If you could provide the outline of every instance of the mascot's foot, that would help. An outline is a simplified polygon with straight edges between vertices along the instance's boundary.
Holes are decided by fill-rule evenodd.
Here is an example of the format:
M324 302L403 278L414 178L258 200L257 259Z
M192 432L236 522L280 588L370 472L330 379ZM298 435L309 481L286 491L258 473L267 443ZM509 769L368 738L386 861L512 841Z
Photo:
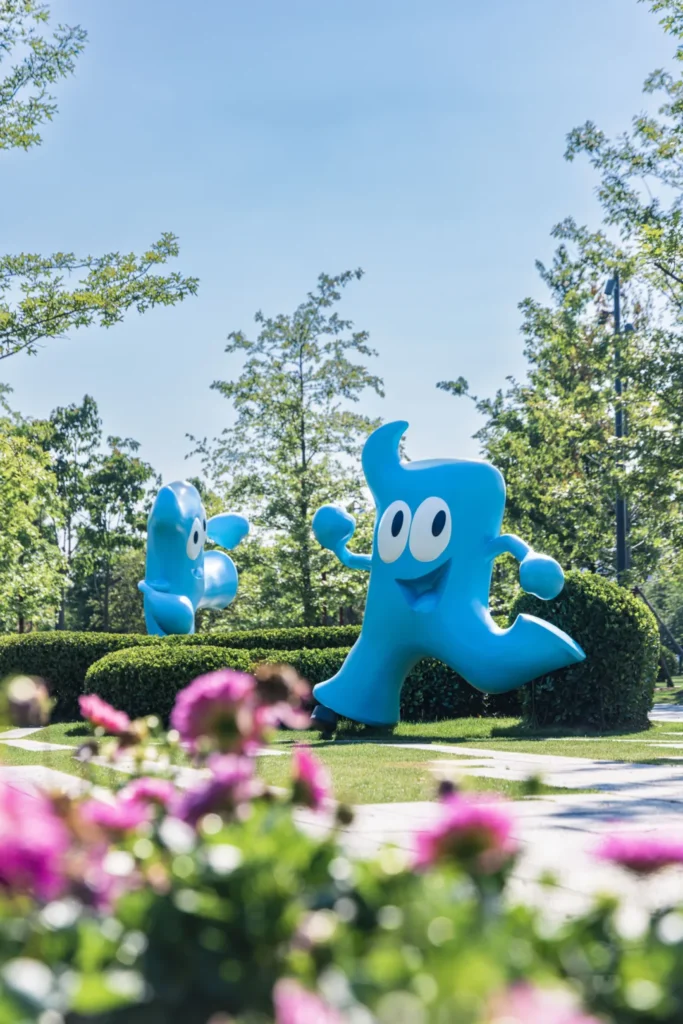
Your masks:
M337 725L339 716L335 712L319 703L314 709L311 716L311 727L317 729L322 733L331 735L334 731Z

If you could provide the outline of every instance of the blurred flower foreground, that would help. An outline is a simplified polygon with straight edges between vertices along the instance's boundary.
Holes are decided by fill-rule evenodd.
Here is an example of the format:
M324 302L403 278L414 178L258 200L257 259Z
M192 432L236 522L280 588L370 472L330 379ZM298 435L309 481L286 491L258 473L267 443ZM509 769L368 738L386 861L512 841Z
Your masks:
M94 695L81 697L81 711L93 731L76 755L88 765L105 757L135 770L117 792L97 785L96 765L87 794L77 799L30 794L7 785L0 786L0 1024L111 1024L373 1024L626 1024L683 1021L683 908L667 907L649 913L606 896L580 916L564 920L511 902L505 891L518 854L511 811L504 801L443 790L435 826L416 836L412 854L388 846L368 862L344 854L342 829L350 825L351 810L333 803L326 771L306 747L293 743L289 788L272 790L258 777L258 757L274 728L305 728L307 687L288 667L263 665L253 677L227 670L200 677L177 696L168 731L155 717L133 721ZM683 843L613 837L595 853L650 886L652 876L683 862ZM42 684L23 678L10 691L10 702L25 721L42 723L50 711Z

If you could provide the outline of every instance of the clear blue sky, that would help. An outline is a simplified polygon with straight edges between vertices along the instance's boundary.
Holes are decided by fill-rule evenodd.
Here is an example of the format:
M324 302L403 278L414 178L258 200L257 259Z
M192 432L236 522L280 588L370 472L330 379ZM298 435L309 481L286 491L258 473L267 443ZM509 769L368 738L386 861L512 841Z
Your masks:
M181 237L180 269L201 279L199 295L178 307L134 316L110 331L76 331L68 341L52 343L35 358L17 356L0 366L0 376L15 388L14 405L37 417L90 392L100 404L106 432L137 437L145 457L170 480L188 473L186 432L213 435L232 420L229 404L208 389L212 380L236 375L240 363L222 352L230 329L250 328L254 311L286 312L299 302L319 274L362 265L367 276L349 292L342 311L371 332L387 397L363 403L369 413L411 421L408 449L412 457L476 455L477 416L470 404L434 390L437 379L466 376L477 394L488 394L524 370L517 303L528 294L543 295L533 260L552 256L551 226L566 215L596 223L595 178L586 163L563 162L565 133L589 117L609 132L620 131L643 106L641 83L648 71L669 62L674 48L644 4L629 0L325 0L202 0L55 0L57 18L87 27L91 38L73 79L59 86L60 111L37 150L0 156L0 247L7 252L141 250L166 229Z

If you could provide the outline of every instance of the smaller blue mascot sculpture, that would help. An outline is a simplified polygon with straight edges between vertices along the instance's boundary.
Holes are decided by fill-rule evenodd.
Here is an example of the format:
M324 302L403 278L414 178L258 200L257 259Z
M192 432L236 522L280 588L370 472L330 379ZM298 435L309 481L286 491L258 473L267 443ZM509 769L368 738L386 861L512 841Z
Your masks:
M426 655L446 663L477 689L490 694L510 691L538 676L583 660L586 656L578 644L556 626L529 615L519 615L510 629L498 628L488 609L493 562L497 556L510 552L520 563L520 583L523 589L547 601L557 596L564 586L564 574L556 560L533 551L517 536L500 534L505 504L505 485L501 472L483 461L436 460L400 463L399 443L409 424L395 421L379 427L368 439L362 453L363 469L377 508L372 555L354 554L346 546L355 529L355 519L335 506L322 506L313 517L313 531L320 544L333 552L345 566L371 572L361 634L338 673L312 690L319 703L312 718L322 730L333 727L338 714L368 725L393 725L398 721L400 692L408 672Z
M238 586L238 574L232 559L222 551L204 551L205 540L227 549L235 548L248 533L249 525L244 517L231 514L219 514L207 520L199 491L188 482L180 481L163 486L157 494L148 521L146 568L145 580L137 584L144 596L144 613L148 633L156 635L190 634L195 632L195 613L200 608L225 608L234 600Z

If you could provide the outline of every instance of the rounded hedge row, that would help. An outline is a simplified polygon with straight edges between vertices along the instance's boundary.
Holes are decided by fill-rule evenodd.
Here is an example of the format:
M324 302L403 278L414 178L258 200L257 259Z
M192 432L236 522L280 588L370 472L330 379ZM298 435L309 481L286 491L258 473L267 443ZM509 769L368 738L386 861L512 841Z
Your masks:
M644 603L623 587L593 574L570 570L566 576L564 590L554 601L546 602L525 593L516 600L510 612L510 623L520 613L535 615L558 626L582 646L586 654L585 661L537 679L522 689L522 705L525 718L535 725L587 726L605 730L621 728L647 729L658 666L660 649L659 631L655 618Z
M361 627L357 625L329 626L236 631L227 633L180 635L164 637L163 643L186 646L218 646L232 649L262 649L277 650L322 649L343 647L347 648L352 646L360 634Z
M39 676L46 681L56 702L53 719L65 721L79 717L78 696L83 693L86 673L90 666L111 652L143 646L155 646L161 642L159 638L139 635L56 631L16 635L7 635L0 638L0 680L9 675L19 673Z
M94 692L133 717L156 713L167 720L178 692L200 674L226 667L248 672L264 661L289 663L312 685L329 678L339 670L350 648L283 650L249 650L197 645L160 644L140 648L132 648L108 654L89 668L85 678L85 692ZM403 720L414 722L497 713L496 701L486 697L471 687L444 665L426 658L411 672L404 686L401 701L401 716ZM510 695L505 695L507 703L501 707L502 713L519 713L519 705L510 704Z

